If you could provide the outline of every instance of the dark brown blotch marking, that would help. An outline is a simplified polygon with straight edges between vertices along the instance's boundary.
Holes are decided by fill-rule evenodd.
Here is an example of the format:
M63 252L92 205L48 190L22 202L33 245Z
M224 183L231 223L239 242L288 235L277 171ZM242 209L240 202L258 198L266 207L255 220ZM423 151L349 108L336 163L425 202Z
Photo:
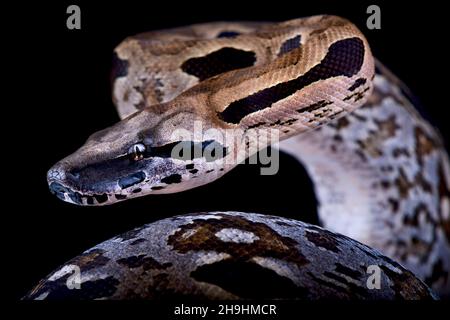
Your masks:
M415 148L417 159L420 165L423 165L425 157L431 153L435 150L437 146L434 140L420 127L416 127L414 131L415 137L416 146Z
M306 86L318 81L338 76L345 76L350 77L357 73L361 68L364 58L364 46L362 40L358 38L350 38L337 41L330 46L326 55L320 63L313 67L303 75L293 79L262 90L244 98L233 102L221 112L218 113L218 117L225 122L237 124L246 116L252 113L268 108L273 104L288 97Z
M139 238L130 243L131 246L133 246L144 242L147 241L147 240L143 238Z
M445 201L450 201L450 191L444 170L444 165L441 159L438 168L438 188L439 200L437 204L438 208L439 215L441 219L441 223L448 242L450 244L450 218L448 217L448 213L444 212L445 207L441 204Z
M314 30L312 32L311 31L309 35L310 37L315 35L319 35L327 31L328 29L328 27L324 27L326 28L322 28Z
M399 206L399 201L393 198L389 198L388 201L389 205L390 204L392 212L394 213L398 212Z
M379 157L383 155L383 151L378 148L376 142L375 138L373 136L369 136L369 137L363 140L356 140L356 142L362 150L364 150L372 157Z
M419 221L421 221L420 217L423 216L425 221L429 222L429 223L433 224L435 223L430 211L429 210L426 204L422 202L418 203L420 204L417 204L413 211L411 215L405 215L403 219L403 224L415 227L419 226Z
M163 264L159 262L153 258L144 254L140 254L142 255L132 256L125 258L118 259L117 262L118 263L125 266L129 268L137 268L142 267L144 271L145 270L162 270L166 269L171 266L172 266L172 263L168 262Z
M384 189L386 189L390 188L391 184L391 182L387 180L383 180L380 182L380 186Z
M146 97L145 86L133 86L133 90L138 93L142 98L140 101L134 104L135 108L139 110L143 109L146 105L146 99L144 99L145 95Z
M291 118L284 121L281 121L281 119L279 119L276 121L270 124L269 126L273 127L274 126L289 126L299 120L295 118Z
M318 277L311 272L307 272L307 274L311 279L313 281L317 283L320 287L324 288L328 288L337 293L333 294L333 298L345 299L350 300L353 296L352 292L348 289L348 288L340 286L331 281L326 280Z
M112 63L111 81L112 83L114 82L116 78L123 77L127 76L128 72L129 64L129 62L118 57L117 53L115 51L113 52Z
M360 161L367 162L367 160L368 160L366 155L362 150L358 149L359 150L355 150L355 154L362 160Z
M349 91L353 91L359 87L365 84L366 83L366 79L364 78L359 78L357 79L356 79L354 83L348 88Z
M279 50L278 56L281 56L291 51L300 47L301 43L301 35L297 35L297 36L291 38L284 41Z
M336 124L337 129L342 129L348 127L350 125L350 121L345 117L343 117L339 119L338 120Z
M164 89L163 91L164 85L161 78L155 78L153 82L153 86L149 86L152 88L153 88L155 99L160 103L162 103L164 99Z
M396 120L395 115L392 115L385 120L379 120L375 119L375 123L378 127L378 133L384 138L394 137L396 132L396 130L400 129L400 127L397 123Z
M335 111L333 114L329 115L330 120L332 120L338 117L342 116L342 115L344 112L344 110L337 110L339 111Z
M391 287L395 293L396 299L406 300L417 299L418 297L429 300L433 299L428 288L418 279L410 272L406 270L396 263L392 262L396 268L400 269L401 273L396 272L384 265L379 265L380 268L389 279L391 283Z
M81 271L84 271L103 266L107 264L111 260L103 255L105 251L101 249L93 249L74 258L67 263L70 264L80 267Z
M374 121L378 128L378 130L373 130L369 131L368 137L364 139L356 141L362 150L368 153L370 156L375 158L383 155L382 147L384 141L395 136L396 132L400 127L397 123L396 118L393 114L386 119L382 120L375 119Z
M240 33L236 31L228 30L230 31L224 31L220 32L217 36L217 38L234 38L240 35Z
M248 299L290 299L307 298L309 289L298 286L290 279L280 275L271 269L265 268L253 262L249 262L228 260L223 260L215 263L199 266L195 271L191 272L191 276L198 281L214 284L235 295L241 298Z
M344 277L338 274L332 272L326 271L323 274L323 276L333 280L336 282L340 283L346 288L347 292L348 292L355 297L364 298L362 299L371 297L370 291L367 287L359 285L349 281ZM365 282L360 283L364 285L365 285Z
M91 300L110 297L117 291L117 287L120 283L118 279L117 279L112 276L103 279L99 279L83 282L80 289L69 289L66 284L66 277L64 277L55 282L48 281L40 291L42 293L50 291L45 300Z
M104 203L108 200L108 195L106 194L103 194L99 195L94 195L95 198L99 204Z
M361 244L357 246L358 250L362 252L366 255L376 260L382 259L386 259L385 258L384 256L381 256L375 253L368 247L362 244Z
M92 196L87 196L83 197L86 198L86 203L89 205L93 205L94 203L94 197ZM116 197L117 199L117 196Z
M359 121L361 122L365 122L367 121L367 117L361 115L356 112L352 112L354 113L350 113L349 116L353 117Z
M410 153L409 153L408 149L407 149L403 147L397 147L393 149L392 154L395 158L397 158L403 155L404 156L409 158L410 157Z
M412 245L411 252L416 255L421 257L420 258L420 263L424 265L428 261L430 256L430 252L432 252L433 248L433 244L435 240L433 240L429 242L420 238L416 236L412 236ZM408 259L406 255L403 259L404 260ZM432 236L435 238L435 235Z
M161 179L161 182L168 184L179 183L181 182L182 178L180 174L173 174Z
M256 123L247 127L247 129L251 129L256 128L261 126L266 125L266 122L259 122L257 123Z
M413 188L414 186L408 179L405 172L404 172L403 168L399 168L399 174L395 180L394 183L396 186L398 190L400 197L404 199L408 196L409 190Z
M432 185L423 175L421 171L417 172L414 179L414 183L421 187L423 191L427 192L428 193L432 193Z
M335 271L339 273L343 274L350 277L351 278L356 280L360 280L363 276L363 275L360 271L350 268L339 263L336 263L335 266Z
M339 247L338 249L339 242L333 234L329 232L325 232L313 231L306 230L305 232L305 236L309 242L313 243L315 246L327 249L327 250L332 251L336 253L340 252Z
M203 57L197 57L188 59L181 65L181 69L186 73L197 77L201 81L216 75L232 70L253 66L256 61L256 56L254 52L228 47L225 47L211 53Z
M297 242L291 238L282 236L265 224L252 221L236 216L232 216L221 214L219 219L195 219L193 223L182 226L177 232L169 237L168 242L175 250L181 253L185 253L191 251L211 251L228 253L234 261L248 261L255 257L270 257L294 263L300 267L310 262L307 259L299 250ZM224 242L214 235L225 228L233 228L253 233L259 238L251 243L244 243ZM188 237L183 237L183 235L195 229L195 233Z
M317 102L304 108L299 109L295 110L300 113L309 112L311 112L324 107L333 103L330 101L321 100Z
M347 127L351 124L350 123L349 119L345 116L344 116L335 121L335 123L331 123L330 126L334 127L338 131Z
M353 97L354 101L355 102L356 102L360 100L365 97L366 92L370 90L370 87L366 87L366 88L362 90L351 94L343 99L345 101L351 100Z

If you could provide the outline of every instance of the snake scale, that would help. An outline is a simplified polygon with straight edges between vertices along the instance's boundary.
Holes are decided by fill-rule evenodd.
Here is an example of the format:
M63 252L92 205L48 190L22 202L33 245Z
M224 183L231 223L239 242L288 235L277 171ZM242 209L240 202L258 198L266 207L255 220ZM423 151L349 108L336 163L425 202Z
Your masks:
M55 270L30 291L24 299L155 299L181 297L220 299L286 298L291 299L337 298L342 299L432 299L450 294L450 177L449 160L438 132L414 108L414 100L406 87L373 57L365 37L352 23L341 17L322 15L276 23L244 22L210 23L140 34L126 39L115 50L115 62L112 78L113 99L122 120L113 126L93 134L82 147L50 169L47 177L50 189L61 200L81 205L105 205L149 194L174 193L206 184L219 178L237 165L236 159L243 159L277 141L266 134L276 129L280 149L299 159L311 177L319 203L320 227L276 216L236 212L207 212L170 217L130 231L99 244ZM377 265L381 271L381 289L368 289L366 268ZM73 264L81 269L79 289L69 289L66 284L73 271ZM179 127L192 135L180 137L173 134ZM174 149L181 147L191 152L175 157ZM233 139L219 139L230 131ZM298 205L301 211L301 198L299 194Z

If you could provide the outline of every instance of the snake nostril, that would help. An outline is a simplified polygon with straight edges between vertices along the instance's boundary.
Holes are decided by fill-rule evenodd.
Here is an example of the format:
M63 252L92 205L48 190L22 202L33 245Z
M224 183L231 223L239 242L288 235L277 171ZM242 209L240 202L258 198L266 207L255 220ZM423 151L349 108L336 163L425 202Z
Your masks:
M74 179L79 179L80 177L80 171L70 170L72 171L68 171L67 174L68 177Z
M59 168L55 166L54 165L47 173L47 179L49 183L52 181L62 181L66 178L64 170L62 170Z
M52 181L67 182L69 181L73 183L77 181L79 179L80 175L79 170L72 169L63 163L64 164L59 163L55 165L48 171L47 175L47 179L49 183L54 182Z

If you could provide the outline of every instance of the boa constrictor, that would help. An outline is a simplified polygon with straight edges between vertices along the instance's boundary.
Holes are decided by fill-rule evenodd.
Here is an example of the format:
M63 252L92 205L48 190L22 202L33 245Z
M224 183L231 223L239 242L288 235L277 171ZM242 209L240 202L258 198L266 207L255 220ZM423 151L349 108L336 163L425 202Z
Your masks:
M212 299L269 298L414 299L436 297L424 282L441 295L449 294L450 245L449 162L439 134L414 109L412 99L404 85L372 57L367 41L358 29L345 19L333 16L315 16L281 23L211 23L142 34L128 38L115 49L115 65L113 73L113 98L122 121L91 136L81 148L52 167L48 173L49 188L59 199L80 205L105 205L144 195L178 192L211 182L235 167L238 155L245 157L275 142L261 137L271 129L277 129L281 149L297 157L305 166L313 181L319 202L320 227L281 217L235 212L211 212L172 217L141 227L101 243L65 264L43 280L27 295L26 299L77 298L100 299L163 298L186 296ZM381 289L369 289L366 282L370 264L381 269ZM73 265L80 268L80 289L69 290L66 283L73 273ZM174 157L174 149L181 145L186 150L198 150L187 157ZM190 138L174 137L173 132L180 127L192 134ZM223 141L216 136L231 130L235 139ZM201 123L200 135L194 129L196 121ZM212 159L204 155L209 149Z

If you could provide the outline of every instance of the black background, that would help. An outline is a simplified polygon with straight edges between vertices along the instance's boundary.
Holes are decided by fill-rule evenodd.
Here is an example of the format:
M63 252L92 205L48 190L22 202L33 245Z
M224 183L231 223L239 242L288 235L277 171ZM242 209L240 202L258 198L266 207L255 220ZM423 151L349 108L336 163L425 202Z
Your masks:
M381 1L234 1L224 0L206 1L161 2L149 1L93 2L73 0L19 5L3 14L15 16L5 31L13 31L6 50L18 64L4 59L5 66L17 68L8 82L12 89L6 93L14 101L4 106L8 114L3 120L4 128L11 128L4 133L7 146L5 153L7 182L3 198L9 205L2 210L5 217L13 219L4 226L15 235L7 245L12 251L8 264L13 285L7 295L16 300L23 295L43 277L65 261L98 243L124 231L172 215L205 210L234 210L267 213L292 217L306 221L316 222L316 203L311 184L303 168L290 157L282 156L279 174L272 176L260 176L258 165L241 165L223 178L204 187L174 195L151 196L104 207L78 207L61 201L49 193L46 181L46 172L50 166L79 147L91 133L119 121L110 97L109 75L113 48L128 35L150 30L216 20L270 20L279 21L316 14L335 14L348 18L359 26L370 41L374 54L407 84L422 102L426 116L438 126L445 137L449 136L446 94L448 67L446 48L447 34L445 11L439 3L406 1L397 4ZM66 30L66 7L71 4L81 5L82 30ZM382 30L368 30L366 26L366 9L369 4L379 4L382 14Z

